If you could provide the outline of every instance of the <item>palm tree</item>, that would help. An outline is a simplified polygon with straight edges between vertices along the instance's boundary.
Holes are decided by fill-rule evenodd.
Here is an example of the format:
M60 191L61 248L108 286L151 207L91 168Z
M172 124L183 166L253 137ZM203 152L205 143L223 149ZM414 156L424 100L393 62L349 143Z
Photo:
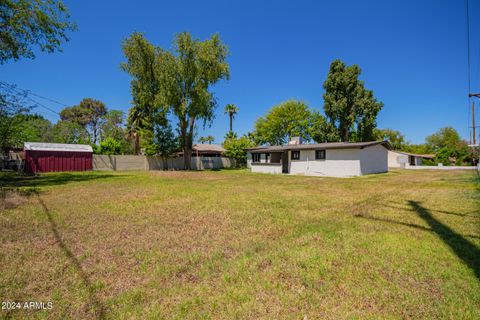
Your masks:
M146 116L142 109L137 106L133 106L135 107L130 108L128 113L127 122L127 139L134 142L134 154L140 154L140 136L139 131L146 123Z
M227 114L229 115L230 123L230 133L232 130L232 122L239 110L239 108L233 104L227 104L225 107L225 114Z
M199 138L199 142L203 144L204 143L212 144L213 141L214 143L215 138L212 136L210 135L206 137L201 137Z

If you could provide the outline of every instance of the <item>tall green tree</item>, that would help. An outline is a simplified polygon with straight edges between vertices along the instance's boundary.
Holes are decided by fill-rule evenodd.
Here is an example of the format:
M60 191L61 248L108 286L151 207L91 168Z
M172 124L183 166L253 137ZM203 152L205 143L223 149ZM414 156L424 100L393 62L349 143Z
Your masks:
M363 81L359 80L361 70L358 65L346 66L341 60L336 60L331 63L329 73L327 79L323 85L325 92L323 96L324 100L324 110L327 117L331 124L337 128L341 140L346 142L351 141L368 141L375 139L374 130L376 127L376 118L383 105L382 103L376 100L372 91L365 89Z
M170 51L154 46L139 33L132 34L123 44L123 50L128 62L122 63L122 69L132 75L131 88L136 117L136 125L141 137L141 144L153 137L153 128L157 124L166 122L166 114L169 112L177 118L179 137L183 149L185 169L190 169L191 163L192 143L197 122L203 121L204 126L213 120L216 101L213 95L209 90L212 85L222 79L227 79L229 75L229 68L226 61L227 49L217 34L202 42L192 37L189 33L184 32L177 35L174 41L174 48Z
M318 143L331 142L338 142L340 139L336 127L326 120L326 118L317 111L312 111L310 115L308 132L311 139Z
M200 137L198 141L201 143L205 143L212 144L215 140L216 139L212 136L211 135L204 137Z
M233 131L233 120L238 112L239 110L239 108L233 104L227 104L225 107L225 111L224 109L225 114L228 114L229 118L229 126L230 130L228 131Z
M35 58L34 49L38 48L42 51L49 53L59 50L61 43L69 40L66 32L77 29L74 23L69 22L70 15L67 8L61 0L0 0L0 65L12 59L17 60L22 57L31 58Z
M104 115L103 120L100 127L100 136L102 141L108 138L112 138L117 141L121 141L125 139L125 131L123 126L124 124L124 112L120 110L108 110L106 114Z
M166 107L177 118L178 128L184 156L184 169L191 169L192 143L197 122L203 121L204 126L211 123L214 117L214 111L217 105L215 97L210 91L211 86L220 80L229 78L229 66L226 60L228 52L227 48L216 34L203 41L193 38L187 31L177 35L174 42L174 48L172 52L163 50L159 48L156 63L156 71L160 87L156 99L159 105Z
M255 124L254 135L258 144L266 144L277 145L286 144L293 136L300 136L306 140L310 140L310 122L311 112L306 104L300 101L294 100L289 100L271 108L265 117L258 118Z
M87 124L90 128L92 144L96 144L99 138L100 130L101 125L107 113L107 109L104 103L98 100L93 99L89 98L84 98L80 103L80 107L86 110L88 120Z
M122 49L127 61L121 64L121 68L132 77L130 84L131 92L133 100L132 102L133 106L129 111L127 121L127 125L130 135L134 141L136 153L140 153L140 147L144 150L154 151L156 147L153 140L154 134L154 128L157 123L162 124L166 123L166 114L167 108L156 102L156 96L159 92L159 76L156 70L159 49L154 47L144 36L142 33L135 32L122 43Z
M98 100L93 99L89 98L86 98L81 101L79 105L74 106L65 108L60 112L60 116L61 120L73 122L77 124L82 127L86 131L89 136L89 140L95 145L99 139L100 132L100 128L107 113L107 109L104 103Z

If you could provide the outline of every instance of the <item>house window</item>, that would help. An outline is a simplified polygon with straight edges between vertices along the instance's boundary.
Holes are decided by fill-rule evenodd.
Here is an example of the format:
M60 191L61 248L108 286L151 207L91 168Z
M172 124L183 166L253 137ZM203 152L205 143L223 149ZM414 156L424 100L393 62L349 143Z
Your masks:
M252 153L252 162L260 162L260 154L258 153Z
M291 160L299 160L300 158L300 151L291 151Z
M325 160L326 158L326 151L324 150L316 150L315 153L315 159L318 160Z
M268 153L266 153L265 156L266 161L264 162L269 163L270 161L269 162L270 159L270 154Z

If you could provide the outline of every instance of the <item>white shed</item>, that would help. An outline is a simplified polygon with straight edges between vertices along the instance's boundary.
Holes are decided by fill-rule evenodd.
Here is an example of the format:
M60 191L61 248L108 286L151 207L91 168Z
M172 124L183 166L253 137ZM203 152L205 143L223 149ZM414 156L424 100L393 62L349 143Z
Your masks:
M345 143L346 142L332 143L308 144L291 144L279 146L260 147L247 149L247 165L252 172L271 173L278 174L282 173L287 174L338 177L345 177L358 176L367 174L388 172L388 151L391 145L386 141L373 141L371 142Z

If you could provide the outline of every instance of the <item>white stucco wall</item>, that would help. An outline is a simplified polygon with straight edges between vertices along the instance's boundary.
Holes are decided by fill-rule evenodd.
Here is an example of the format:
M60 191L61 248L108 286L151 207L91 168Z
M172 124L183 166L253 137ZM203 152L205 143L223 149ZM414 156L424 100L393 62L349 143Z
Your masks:
M290 160L289 170L290 174L300 174L316 176L343 177L357 176L361 174L360 167L360 149L326 149L326 160L315 160L315 150L300 150L300 160L291 160L291 152L289 152L289 162Z
M388 153L388 167L393 168L402 168L411 166L410 163L410 158L411 156L402 153L389 150ZM421 157L413 156L414 158L415 166L421 166L422 164L422 159ZM403 167L402 162L406 163Z
M403 167L401 163L403 162L404 163L408 165L408 156L404 154L389 150L388 151L388 167L395 168Z
M381 145L375 145L361 149L360 150L360 167L362 175L366 174L381 173L388 172L388 149Z
M280 174L282 173L282 168L281 164L263 164L257 165L259 164L254 164L252 165L251 166L251 172L261 173Z

